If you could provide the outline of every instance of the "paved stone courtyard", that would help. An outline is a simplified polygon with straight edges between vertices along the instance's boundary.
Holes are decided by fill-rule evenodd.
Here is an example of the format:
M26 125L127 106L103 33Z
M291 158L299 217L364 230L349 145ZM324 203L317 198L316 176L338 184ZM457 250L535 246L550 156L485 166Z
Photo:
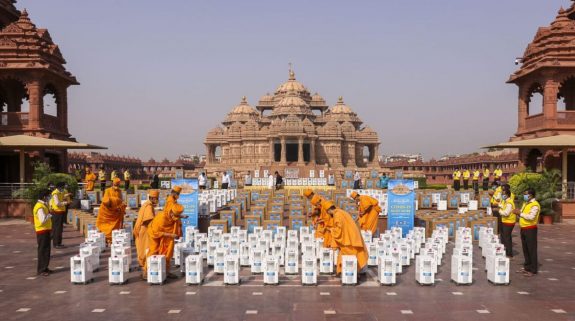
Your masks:
M437 277L440 281L431 287L418 285L415 281L413 264L398 277L399 284L393 287L378 286L376 276L377 270L373 267L357 287L341 287L337 278L321 275L318 286L308 287L301 286L299 277L282 277L279 286L264 286L260 276L251 276L248 269L242 270L242 284L238 286L223 286L223 277L209 273L203 286L186 286L183 278L168 281L165 286L149 286L139 278L139 272L131 272L128 284L111 286L107 282L107 259L103 260L104 265L96 275L95 282L87 285L74 285L70 283L69 268L69 257L76 253L83 237L77 232L66 226L64 243L69 247L63 250L54 250L50 267L57 272L47 278L35 275L36 244L32 226L18 221L0 221L0 300L1 320L158 320L390 320L575 320L575 250L569 237L575 233L575 225L561 224L550 226L540 226L539 245L541 272L536 278L526 278L514 273L522 261L522 255L518 255L512 263L511 286L494 286L488 283L484 270L484 262L477 247L474 253L474 284L470 286L458 286L450 282L450 267L451 245L445 255ZM514 239L516 251L520 249L517 227Z

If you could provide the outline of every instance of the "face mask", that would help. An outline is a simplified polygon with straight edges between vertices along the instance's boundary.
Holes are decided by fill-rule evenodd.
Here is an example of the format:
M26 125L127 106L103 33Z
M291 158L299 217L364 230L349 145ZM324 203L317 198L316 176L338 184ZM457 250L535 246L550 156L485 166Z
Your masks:
M523 195L524 202L525 201L529 201L529 195Z
M509 199L508 198L508 196L506 195L502 195L502 199L505 200Z

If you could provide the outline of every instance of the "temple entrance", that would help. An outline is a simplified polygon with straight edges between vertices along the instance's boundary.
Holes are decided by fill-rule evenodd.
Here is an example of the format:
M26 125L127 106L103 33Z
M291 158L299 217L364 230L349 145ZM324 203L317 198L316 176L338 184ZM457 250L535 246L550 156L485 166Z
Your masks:
M281 160L281 144L279 143L275 143L274 146L274 162L280 162Z
M298 160L298 144L288 143L286 143L286 158L287 162L297 162Z
M533 172L537 172L542 161L542 154L538 149L534 149L529 152L529 153L526 160L526 164L527 169L529 169Z
M5 183L15 183L19 181L19 158L18 154L10 153L2 153L0 156L0 163L4 165L0 167L0 182Z
M306 162L310 162L311 158L310 154L311 150L310 144L308 143L304 143L303 146L303 151L304 161Z
M568 156L568 164L570 164L568 167L568 173L567 178L569 182L575 182L575 166L572 165L575 164L575 154L573 153L569 153Z

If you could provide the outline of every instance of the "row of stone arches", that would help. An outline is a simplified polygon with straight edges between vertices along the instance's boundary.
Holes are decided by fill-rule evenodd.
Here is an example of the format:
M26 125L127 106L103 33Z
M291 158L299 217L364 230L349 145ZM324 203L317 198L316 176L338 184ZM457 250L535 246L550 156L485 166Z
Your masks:
M29 92L25 83L15 78L4 78L0 80L0 113L8 113L12 112L19 113L26 113L30 112L30 97ZM59 95L58 91L54 85L48 82L42 89L43 114L58 117L59 103Z
M558 93L556 98L558 103L557 106L557 111L575 111L575 77L570 77L560 83ZM534 82L529 88L527 95L527 113L529 116L543 113L544 97L544 86L538 82Z

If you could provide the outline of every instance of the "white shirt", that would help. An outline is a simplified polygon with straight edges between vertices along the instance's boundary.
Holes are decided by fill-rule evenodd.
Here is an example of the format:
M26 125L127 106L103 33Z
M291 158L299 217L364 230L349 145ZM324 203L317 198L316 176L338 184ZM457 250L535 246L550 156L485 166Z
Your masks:
M224 174L222 177L222 184L226 184L225 183L229 184L230 182L230 178L228 174Z
M357 181L361 180L361 174L360 176L359 172L356 172L354 176L354 180Z
M506 217L510 215L512 213L513 209L513 208L511 204L506 204L505 208L500 208L500 212L499 210L500 215Z
M269 188L273 188L275 184L274 183L274 177L273 175L269 175L268 180L268 186Z
M44 212L43 208L39 208L37 212L38 218L40 221L42 225L49 219L50 219L52 215L48 213L44 213ZM43 201L39 200L38 202L45 205L47 204Z
M530 211L529 213L521 213L520 216L529 221L535 219L537 214L539 210L539 207L537 206L533 206ZM536 199L532 199L527 203L530 203L534 201Z
M205 186L206 184L206 177L204 175L200 175L198 179L198 182L200 186Z

